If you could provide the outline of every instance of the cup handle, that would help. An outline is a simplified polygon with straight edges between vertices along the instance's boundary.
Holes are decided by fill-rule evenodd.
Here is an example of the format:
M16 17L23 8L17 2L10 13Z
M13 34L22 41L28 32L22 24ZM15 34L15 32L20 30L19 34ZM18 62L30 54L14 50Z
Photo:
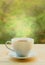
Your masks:
M7 41L5 44L6 48L7 48L12 51L14 51L14 50L8 47L7 44L10 43L11 43L11 41Z

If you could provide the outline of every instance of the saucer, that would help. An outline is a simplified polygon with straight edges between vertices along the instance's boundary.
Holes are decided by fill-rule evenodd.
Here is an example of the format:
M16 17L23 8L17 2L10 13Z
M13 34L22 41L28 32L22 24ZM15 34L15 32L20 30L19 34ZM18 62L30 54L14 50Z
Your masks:
M28 56L24 57L21 57L17 56L16 52L10 51L8 55L13 58L21 59L25 59L29 58L34 57L36 56L36 52L32 51L29 52Z

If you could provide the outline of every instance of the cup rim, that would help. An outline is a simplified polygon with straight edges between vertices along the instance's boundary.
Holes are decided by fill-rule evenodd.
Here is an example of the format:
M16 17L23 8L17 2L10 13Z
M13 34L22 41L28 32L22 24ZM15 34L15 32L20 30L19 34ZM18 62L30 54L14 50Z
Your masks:
M23 40L34 41L34 39L32 38L12 38L11 41Z

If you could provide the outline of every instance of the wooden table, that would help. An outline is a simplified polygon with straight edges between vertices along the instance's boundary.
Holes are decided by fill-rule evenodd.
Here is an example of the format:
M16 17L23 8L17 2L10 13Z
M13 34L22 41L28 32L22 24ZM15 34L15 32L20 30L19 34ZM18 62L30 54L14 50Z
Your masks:
M0 65L45 65L45 44L36 44L34 45L34 49L37 54L37 56L35 56L35 57L23 60L20 60L15 58L15 59L8 56L8 54L9 50L5 47L6 46L2 44L2 46L0 43Z

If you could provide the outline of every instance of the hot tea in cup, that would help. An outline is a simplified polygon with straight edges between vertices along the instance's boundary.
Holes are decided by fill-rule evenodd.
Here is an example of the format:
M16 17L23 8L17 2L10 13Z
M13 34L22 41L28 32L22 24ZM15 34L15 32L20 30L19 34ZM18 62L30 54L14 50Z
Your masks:
M14 38L12 39L10 40L12 41L7 41L5 45L6 45L7 48L14 52L16 52L17 56L23 57L27 56L30 51L32 50L34 43L34 39L30 38ZM8 48L7 43L11 43L12 47L12 49Z

